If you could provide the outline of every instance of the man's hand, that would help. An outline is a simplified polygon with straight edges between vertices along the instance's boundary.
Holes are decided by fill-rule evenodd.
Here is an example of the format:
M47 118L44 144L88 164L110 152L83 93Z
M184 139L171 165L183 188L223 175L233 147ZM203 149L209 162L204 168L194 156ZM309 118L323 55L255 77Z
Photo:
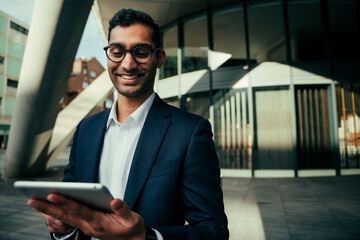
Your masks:
M65 233L73 228L77 228L83 231L87 235L106 240L107 239L145 239L146 232L143 220L140 215L137 214L129 209L125 202L119 199L112 199L110 205L113 211L112 213L106 213L91 209L85 205L63 196L56 194L49 194L47 197L48 202L32 198L28 201L28 205L41 213L45 217L48 228L51 232L60 233Z
M41 215L45 218L47 227L49 231L54 233L57 234L65 234L69 232L75 228L73 227L68 225L44 213L40 212Z

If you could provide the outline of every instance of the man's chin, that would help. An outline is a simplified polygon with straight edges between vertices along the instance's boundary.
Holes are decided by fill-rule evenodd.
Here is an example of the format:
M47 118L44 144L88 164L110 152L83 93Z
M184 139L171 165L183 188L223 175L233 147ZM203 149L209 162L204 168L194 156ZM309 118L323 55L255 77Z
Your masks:
M125 97L132 98L136 98L149 95L149 91L151 95L151 92L153 91L145 90L144 92L144 89L131 89L127 90L123 90L119 91L118 89L119 94Z

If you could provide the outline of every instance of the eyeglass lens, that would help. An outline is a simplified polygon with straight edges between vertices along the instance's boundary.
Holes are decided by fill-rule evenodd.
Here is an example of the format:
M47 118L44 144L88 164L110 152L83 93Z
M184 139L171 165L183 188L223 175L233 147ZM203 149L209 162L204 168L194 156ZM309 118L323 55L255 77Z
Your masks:
M119 62L123 60L125 56L126 51L131 51L131 53L133 57L137 62L144 63L150 60L152 52L152 50L147 47L144 46L136 47L131 50L125 50L120 47L116 46L110 46L107 50L107 54L110 59L111 60L115 62Z

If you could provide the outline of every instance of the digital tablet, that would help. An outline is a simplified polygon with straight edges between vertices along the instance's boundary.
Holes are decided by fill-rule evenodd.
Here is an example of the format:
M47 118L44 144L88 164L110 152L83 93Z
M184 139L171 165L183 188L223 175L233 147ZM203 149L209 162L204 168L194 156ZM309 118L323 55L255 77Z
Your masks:
M59 182L37 181L15 181L14 184L14 188L22 192L27 196L39 199L46 200L47 195L51 193L57 193L68 197L85 204L92 208L103 211L108 212L112 211L110 207L110 201L113 197L109 191L106 187L98 183L91 183L69 182Z

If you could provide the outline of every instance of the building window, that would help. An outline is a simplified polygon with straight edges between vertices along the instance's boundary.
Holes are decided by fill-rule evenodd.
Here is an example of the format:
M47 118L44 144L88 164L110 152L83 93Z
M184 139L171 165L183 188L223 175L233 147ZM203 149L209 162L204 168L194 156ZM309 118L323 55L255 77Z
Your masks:
M272 1L271 4L265 2L250 2L249 0L248 7L249 38L250 46L250 56L251 60L256 60L257 63L268 61L278 61L282 62L286 61L286 45L284 29L284 25L282 11L282 5L281 1ZM304 18L303 14L301 18Z
M28 35L28 30L25 28L11 21L10 23L10 27L15 30L26 35Z
M1 95L4 94L4 76L1 76L1 73L0 76L0 93ZM0 65L0 73L3 71L3 69Z
M16 96L17 89L18 83L18 81L10 79L7 79L7 87L6 94L9 96Z
M4 64L4 59L6 59L2 56L0 56L0 64Z
M15 102L16 102L15 98L6 98L6 101L4 103L5 111L5 115L8 116L12 116L14 111L15 106Z
M355 0L347 1L341 1L329 0L328 7L329 11L330 31L330 49L329 49L332 59L336 61L359 61L360 48L359 43L360 39L360 35L358 31L359 27L356 23L360 21L360 16L357 16L357 11L360 13Z
M324 60L323 34L321 18L321 11L319 1L298 1L292 0L288 2L288 7L289 25L291 52L292 61L315 61ZM302 13L306 12L306 18Z
M222 65L223 67L230 66L244 65L247 61L246 56L246 50L245 29L243 8L237 7L238 8L233 7L231 8L226 8L213 13L214 48L213 50L217 52L227 53L231 53L231 58L227 62Z
M113 103L114 102L109 99L106 99L105 102L105 107L106 109L110 109L112 107Z
M83 69L83 75L87 75L87 68L85 66Z
M10 40L9 43L9 47L8 54L11 56L21 60L23 57L25 49L25 45L20 44L16 42Z
M18 81L9 79L8 78L7 85L9 87L17 88L18 84Z
M183 54L182 69L182 73L190 72L199 70L206 69L208 65L208 61L207 56L208 52L207 23L207 19L205 14L200 16L196 16L193 18L186 20L184 26L184 41L185 45ZM194 37L195 34L198 37Z
M6 33L7 31L7 18L3 16L0 16L0 32L2 33Z
M6 48L7 40L5 36L0 36L0 53L4 55L6 54Z
M178 50L179 52L178 45L178 27L176 26L169 29L166 29L163 34L163 45L165 49L166 53L166 61L165 61L163 66L160 70L160 79L166 78L177 75L178 73Z
M21 62L16 60L10 59L8 59L7 62L7 75L12 77L16 79L19 78L20 74L21 66Z
M82 85L83 89L87 88L89 85L89 83L85 81L82 83Z
M92 78L96 78L96 72L94 71L90 71L90 77Z

